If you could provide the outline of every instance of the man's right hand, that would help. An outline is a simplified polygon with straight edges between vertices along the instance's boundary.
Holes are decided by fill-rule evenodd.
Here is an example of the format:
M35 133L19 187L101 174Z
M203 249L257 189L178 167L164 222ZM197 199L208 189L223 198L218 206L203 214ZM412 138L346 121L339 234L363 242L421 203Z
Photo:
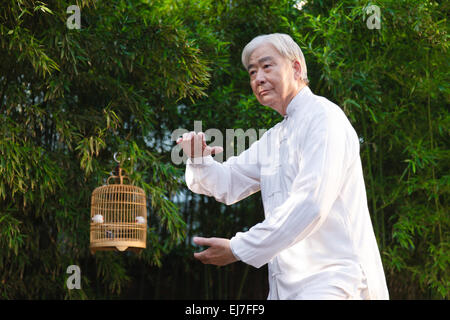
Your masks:
M223 148L218 146L212 147L206 145L205 133L201 132L197 134L193 131L191 132L183 134L183 137L178 138L176 142L177 144L181 144L183 151L189 158L203 157L223 152Z

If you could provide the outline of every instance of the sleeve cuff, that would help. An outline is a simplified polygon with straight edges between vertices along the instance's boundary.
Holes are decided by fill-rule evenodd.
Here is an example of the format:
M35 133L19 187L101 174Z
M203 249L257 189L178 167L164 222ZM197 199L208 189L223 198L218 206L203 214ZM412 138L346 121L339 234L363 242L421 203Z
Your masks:
M236 251L233 245L233 241L230 241L230 247L233 254L235 258L239 261L241 261L241 260ZM235 238L231 239L232 240Z
M253 246L248 246L248 239L245 239L248 232L239 232L230 240L230 246L233 253L237 259L258 269L269 261L263 260L267 257L256 254L259 250Z

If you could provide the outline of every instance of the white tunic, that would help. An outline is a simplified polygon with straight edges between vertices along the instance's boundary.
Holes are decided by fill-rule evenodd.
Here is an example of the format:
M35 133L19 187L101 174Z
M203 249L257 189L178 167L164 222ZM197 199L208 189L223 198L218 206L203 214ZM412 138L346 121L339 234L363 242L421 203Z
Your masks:
M231 248L235 256L242 261L258 268L268 263L270 289L268 299L300 299L308 296L308 290L315 292L324 286L338 287L347 293L349 297L356 297L362 283L367 283L368 293L365 298L372 299L389 299L388 292L382 264L369 213L360 157L358 136L343 112L337 105L322 97L314 95L308 87L304 87L292 100L287 108L285 119L270 129L257 141L238 156L231 157L223 163L216 162L211 156L202 158L202 164L194 164L189 158L186 169L186 183L193 192L215 197L217 201L230 205L260 190L264 207L265 219L245 232L239 232L230 240Z

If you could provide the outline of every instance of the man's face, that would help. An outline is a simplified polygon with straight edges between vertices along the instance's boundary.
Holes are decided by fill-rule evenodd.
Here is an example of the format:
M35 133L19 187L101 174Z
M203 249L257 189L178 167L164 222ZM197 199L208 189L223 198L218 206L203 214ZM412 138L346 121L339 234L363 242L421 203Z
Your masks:
M248 70L250 77L250 82L253 92L260 103L265 106L269 106L283 115L288 104L297 92L295 91L298 85L298 81L294 77L295 70L294 64L283 56L270 44L263 44L255 49L251 55Z

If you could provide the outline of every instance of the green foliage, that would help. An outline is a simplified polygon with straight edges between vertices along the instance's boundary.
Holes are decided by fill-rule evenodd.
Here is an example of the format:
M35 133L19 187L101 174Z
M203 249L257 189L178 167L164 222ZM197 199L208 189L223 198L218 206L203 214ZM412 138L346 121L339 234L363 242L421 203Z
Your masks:
M68 1L11 1L0 8L0 102L0 265L0 296L4 298L73 298L112 297L120 295L133 278L132 273L137 266L160 264L160 258L185 237L185 226L178 209L170 199L180 186L180 173L162 158L155 145L148 143L152 133L159 129L156 114L183 98L191 100L202 96L209 81L208 67L199 49L193 46L178 18L170 15L167 7L141 2L114 1L94 4L94 1L80 1L82 24L81 30L69 30L66 26ZM89 213L90 195L94 188L104 183L113 167L112 154L118 150L122 153L125 168L134 182L144 188L148 196L150 224L148 239L159 242L138 256L103 254L91 256L89 252ZM81 292L68 291L65 286L66 268L72 264L78 264L84 274Z
M260 196L256 194L230 207L187 191L183 183L184 166L175 167L170 160L171 147L170 133L177 128L193 129L194 120L202 120L203 131L212 128L268 129L282 119L274 110L259 105L251 92L248 76L241 64L241 52L246 43L259 34L287 32L300 44L305 56L312 91L335 102L343 108L359 135L369 206L392 298L449 299L450 292L448 195L449 191L448 110L449 100L447 2L414 0L400 1L307 1L301 11L293 7L296 1L282 0L193 1L189 0L76 1L81 8L82 29L70 31L66 26L68 1L21 1L6 1L0 9L0 183L0 297L5 298L54 298L77 299L100 298L266 298L267 278L265 269L255 270L239 263L223 268L202 265L191 256L198 248L190 242L193 235L230 237L264 219ZM104 252L91 256L88 250L90 195L94 188L103 184L114 165L113 152L121 152L120 159L133 181L147 192L150 218L147 247L140 255ZM82 290L69 290L65 287L66 267L72 264L80 265L82 272ZM368 29L366 7L373 4L381 8L381 29Z

